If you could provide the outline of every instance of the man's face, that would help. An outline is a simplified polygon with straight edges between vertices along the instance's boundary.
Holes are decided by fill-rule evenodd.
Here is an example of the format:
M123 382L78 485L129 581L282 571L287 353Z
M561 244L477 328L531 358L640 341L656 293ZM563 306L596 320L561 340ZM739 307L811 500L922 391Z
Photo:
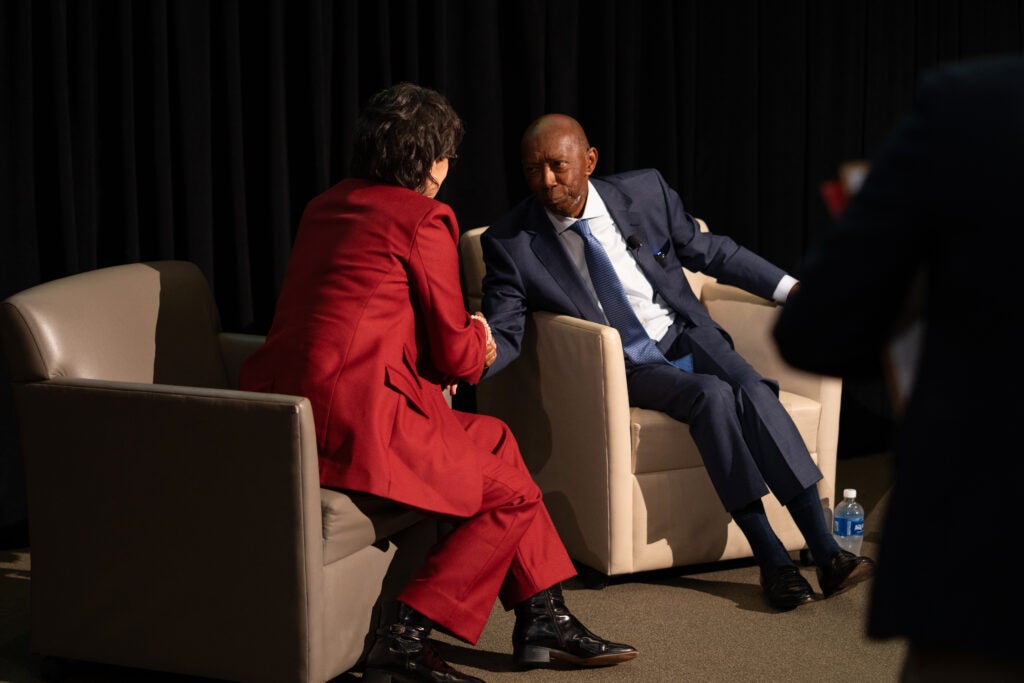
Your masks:
M587 201L588 179L596 166L597 152L593 147L587 148L582 137L561 126L549 126L538 129L522 142L522 160L525 179L530 190L541 204L556 214L568 217L580 217Z

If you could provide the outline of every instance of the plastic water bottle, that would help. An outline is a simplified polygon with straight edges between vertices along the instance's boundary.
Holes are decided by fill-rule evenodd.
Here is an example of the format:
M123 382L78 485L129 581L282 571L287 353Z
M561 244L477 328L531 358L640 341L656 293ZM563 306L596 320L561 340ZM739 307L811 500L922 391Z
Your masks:
M833 534L840 547L856 555L860 555L863 537L864 525L864 509L856 500L857 491L851 487L843 490L844 499L836 507L834 513Z

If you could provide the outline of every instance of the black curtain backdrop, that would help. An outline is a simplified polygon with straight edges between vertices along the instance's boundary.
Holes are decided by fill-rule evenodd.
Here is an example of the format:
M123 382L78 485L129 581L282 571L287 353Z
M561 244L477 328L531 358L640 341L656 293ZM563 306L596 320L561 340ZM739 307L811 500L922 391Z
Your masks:
M439 197L453 206L463 228L487 224L526 194L517 159L519 135L532 118L549 111L567 112L582 121L599 153L598 174L656 166L679 191L692 214L791 270L828 222L817 188L846 159L868 156L908 105L916 76L929 66L983 54L1024 51L1024 0L739 1L483 0L267 0L259 2L188 0L5 0L0 9L0 296L67 274L132 261L177 258L196 262L210 278L228 331L266 331L300 214L309 199L346 175L352 121L369 94L403 79L444 91L468 125L460 160Z
M345 176L353 120L368 95L404 79L442 90L465 120L467 132L458 163L438 198L452 205L463 228L488 224L526 194L517 156L520 133L535 116L555 110L580 119L599 152L598 174L656 166L679 191L690 212L790 271L830 223L817 188L846 159L868 157L909 104L916 77L928 67L982 55L1024 51L1024 0L714 0L249 0L5 0L0 3L0 298L43 281L99 267L155 259L184 259L197 263L211 281L226 331L266 332L300 215L308 200Z

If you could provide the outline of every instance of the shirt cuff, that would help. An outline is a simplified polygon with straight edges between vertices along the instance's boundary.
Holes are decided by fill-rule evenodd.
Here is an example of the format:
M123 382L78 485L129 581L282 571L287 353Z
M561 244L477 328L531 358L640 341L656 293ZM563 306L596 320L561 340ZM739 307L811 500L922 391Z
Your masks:
M779 303L785 303L791 289L798 282L795 278L787 274L782 277L773 294L773 300Z

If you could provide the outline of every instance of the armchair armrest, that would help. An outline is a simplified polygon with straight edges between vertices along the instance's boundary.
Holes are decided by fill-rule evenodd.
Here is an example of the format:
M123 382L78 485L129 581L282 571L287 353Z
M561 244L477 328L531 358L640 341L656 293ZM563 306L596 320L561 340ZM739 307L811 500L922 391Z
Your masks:
M530 315L520 357L495 377L486 379L476 388L479 410L506 420L516 435L526 463L545 495L545 502L568 545L600 548L606 541L608 530L626 537L631 531L631 464L630 417L621 342L616 329L564 315L537 312ZM613 510L619 505L628 506L623 510Z
M771 332L780 310L778 303L758 297L738 288L713 281L704 284L701 297L712 318L730 334L739 353L751 363L763 376L778 380L783 390L822 401L823 392L838 390L837 383L823 376L798 370L784 361L778 353Z
M835 466L838 448L842 383L839 378L815 374L796 369L782 359L772 336L772 330L780 310L778 303L752 295L738 288L711 281L704 284L702 291L702 300L712 316L732 337L736 348L763 376L777 380L781 390L813 399L820 404L820 418L817 426L816 451L818 465L825 477L819 484L819 491L832 502L834 490Z
M82 379L61 379L13 386L18 395L33 541L33 647L42 653L143 665L167 657L211 676L210 662L249 662L253 679L297 669L309 655L299 650L294 630L306 627L306 611L319 609L323 591L320 494L311 406L305 398L224 390ZM221 672L230 679L242 675L237 668ZM269 584L287 589L267 592Z

